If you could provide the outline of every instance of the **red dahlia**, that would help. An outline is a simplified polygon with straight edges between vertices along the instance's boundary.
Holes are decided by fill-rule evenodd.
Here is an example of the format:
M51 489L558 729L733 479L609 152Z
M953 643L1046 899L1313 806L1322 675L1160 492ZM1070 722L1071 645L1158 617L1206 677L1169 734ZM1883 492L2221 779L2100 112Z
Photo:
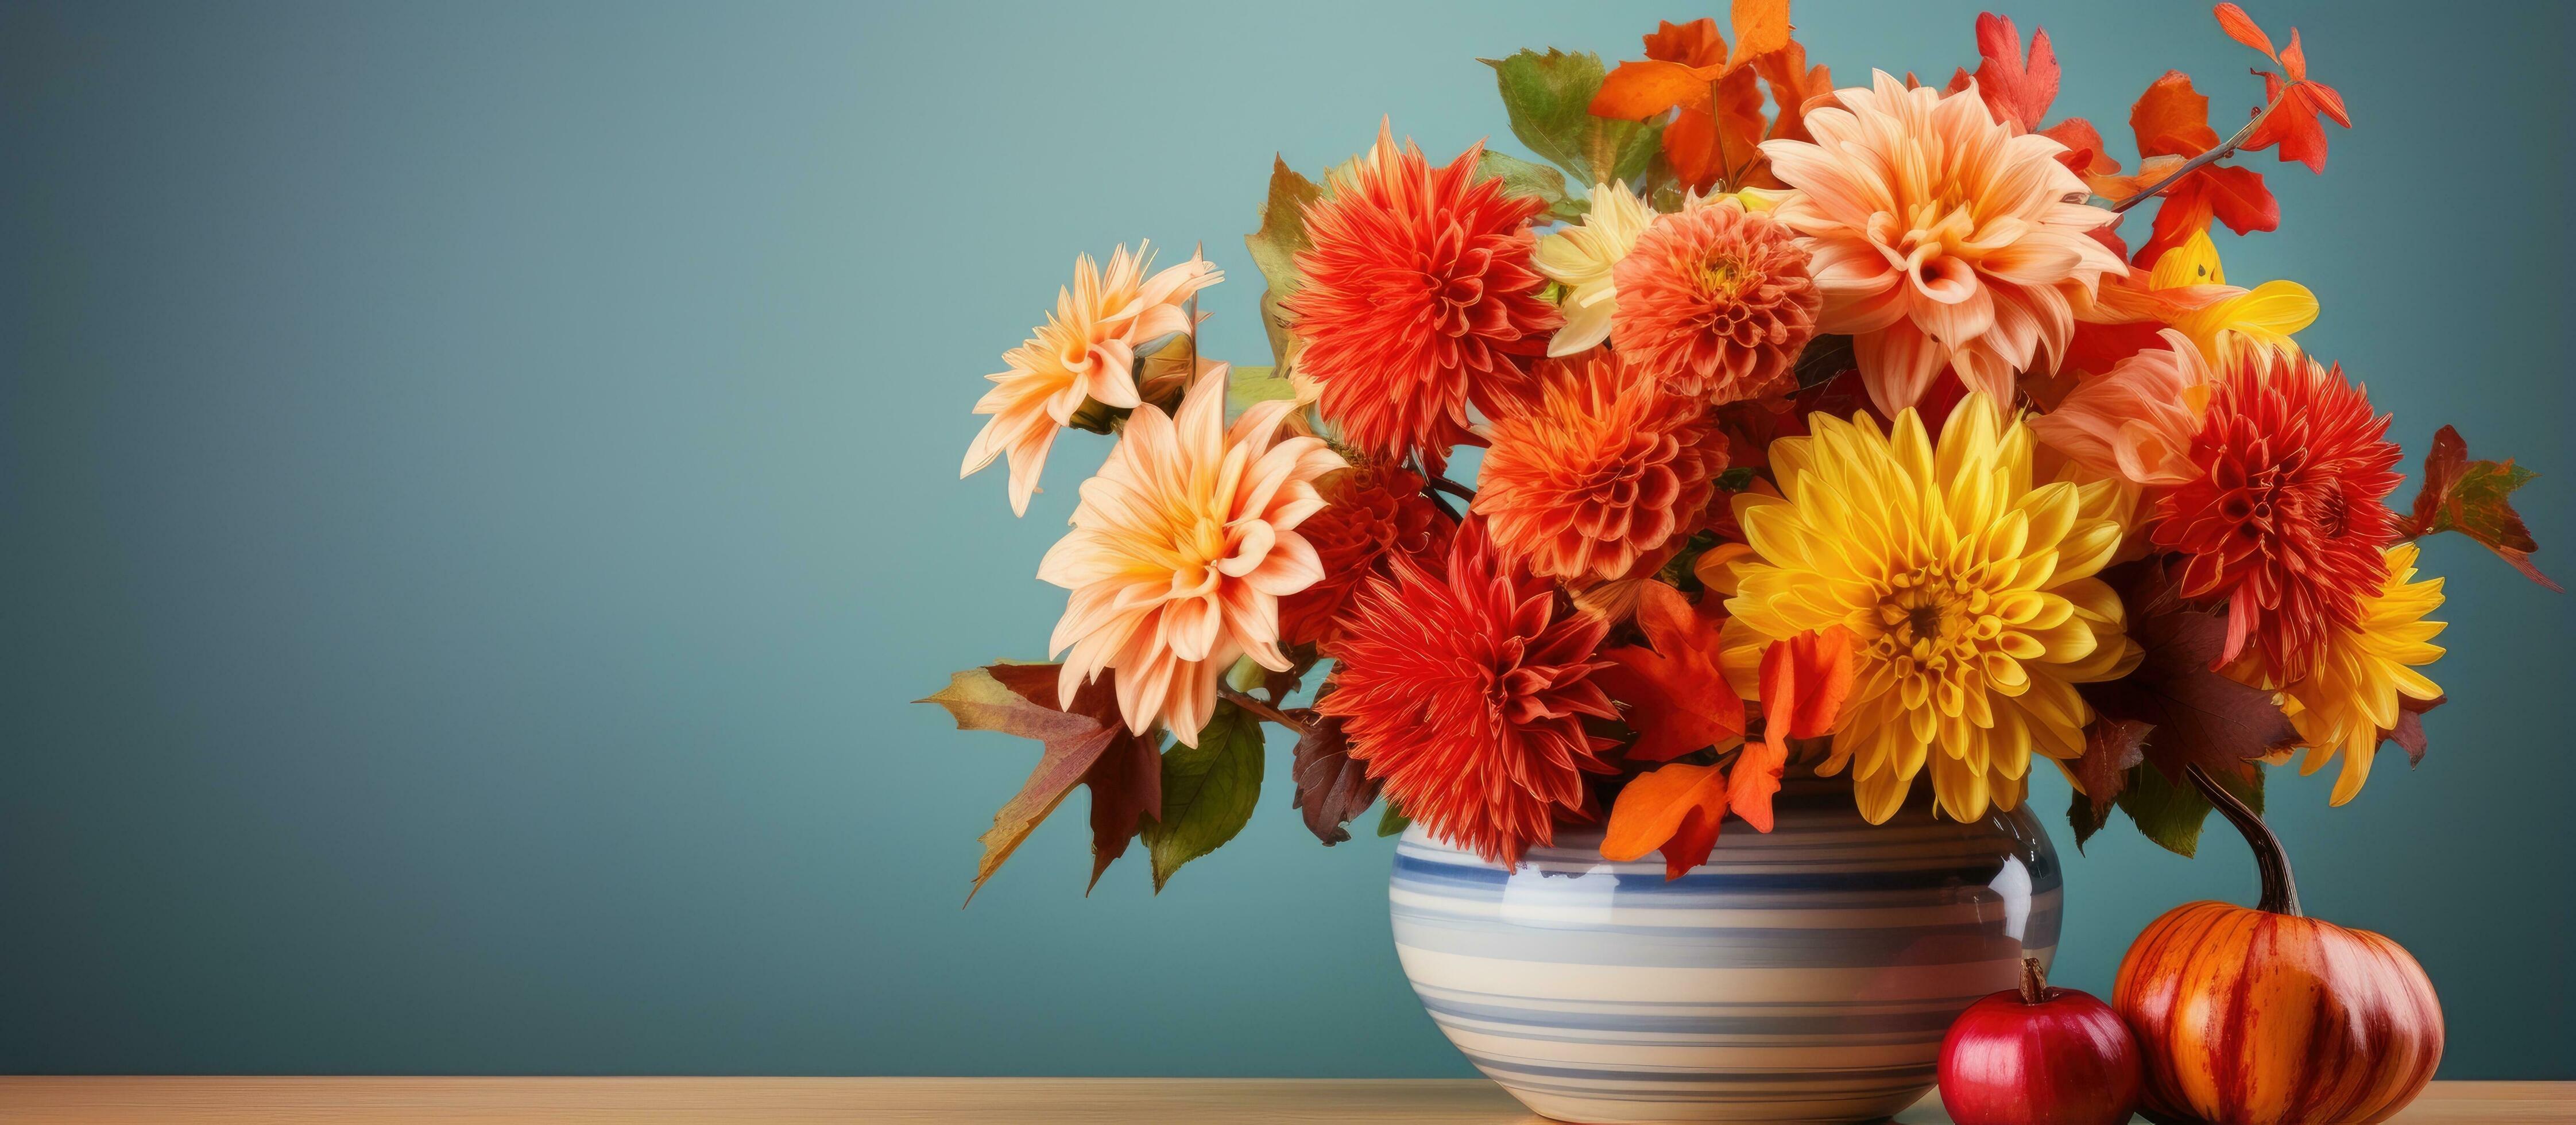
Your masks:
M1536 241L1529 224L1546 206L1536 198L1506 195L1501 178L1477 178L1478 145L1436 171L1410 141L1399 150L1384 124L1375 147L1348 175L1335 175L1332 195L1305 208L1310 248L1295 256L1303 286L1281 303L1295 333L1305 341L1300 370L1322 385L1321 407L1362 451L1397 461L1418 450L1436 467L1451 446L1470 441L1468 403L1491 414L1520 397L1526 379L1518 358L1541 354L1562 317L1539 293L1545 279L1530 264Z
M1319 488L1328 506L1299 525L1298 531L1316 551L1325 576L1301 592L1280 599L1279 631L1282 643L1291 647L1325 641L1340 631L1339 618L1366 578L1387 573L1387 559L1401 555L1429 567L1446 557L1455 523L1423 494L1424 478L1400 466L1364 464L1328 476Z
M2210 403L2189 455L2200 476L2160 497L2153 541L2189 556L2182 584L2188 597L2227 600L2229 631L2221 665L2237 658L2250 640L2285 680L2305 677L2326 635L2358 626L2362 599L2377 592L2386 573L2381 550L2396 540L2396 516L2381 502L2398 484L2399 447L2383 439L2389 418L2373 415L2365 391L2348 383L2338 368L2265 349L2252 349L2228 368Z
M1370 578L1344 619L1342 636L1324 649L1339 665L1318 710L1343 719L1351 754L1402 808L1442 838L1496 862L1516 863L1527 845L1550 843L1556 814L1586 814L1585 772L1613 772L1598 756L1617 742L1586 733L1582 717L1616 718L1616 712L1591 673L1608 665L1595 655L1607 625L1594 614L1557 615L1555 584L1510 566L1488 543L1480 520L1472 518L1455 535L1444 575L1398 556L1388 577Z

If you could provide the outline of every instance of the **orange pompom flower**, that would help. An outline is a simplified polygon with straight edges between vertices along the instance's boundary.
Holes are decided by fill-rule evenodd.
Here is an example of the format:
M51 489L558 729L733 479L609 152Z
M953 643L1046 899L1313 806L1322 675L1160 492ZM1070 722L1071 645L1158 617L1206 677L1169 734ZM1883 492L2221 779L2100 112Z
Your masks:
M1387 573L1388 559L1401 555L1427 566L1437 566L1446 557L1455 522L1423 494L1424 479L1400 466L1367 463L1327 476L1318 487L1328 506L1298 526L1298 531L1315 549L1324 574L1313 585L1280 601L1279 631L1282 644L1291 647L1326 641L1340 631L1339 618L1366 578Z
M2279 677L2292 681L2307 675L2328 635L2357 626L2363 600L2379 591L2386 573L2382 550L2397 539L2397 518L2382 502L2398 483L2399 447L2383 439L2389 418L2374 417L2365 392L2314 360L2255 349L2236 358L2218 385L2189 453L2199 476L2158 498L2152 542L2188 555L2182 591L2193 598L2226 599L2229 628L2220 664L2236 660L2250 640Z
M1766 215L1751 213L1733 197L1723 197L1657 219L1612 270L1618 299L1611 339L1623 358L1652 372L1670 392L1725 403L1793 389L1791 370L1798 353L1812 337L1824 297L1809 274L1809 255L1788 229Z
M1608 626L1590 613L1558 616L1555 584L1510 565L1488 542L1480 519L1470 519L1455 536L1444 574L1401 556L1391 559L1391 576L1370 578L1344 618L1344 633L1324 649L1339 664L1317 710L1342 720L1350 753L1405 811L1444 839L1496 862L1515 863L1529 844L1551 844L1556 815L1589 815L1584 774L1615 772L1599 756L1617 741L1586 732L1583 718L1618 716L1592 673L1606 664L1595 655Z
M1538 401L1528 409L1498 418L1489 426L1489 452L1483 461L1473 510L1487 518L1495 544L1543 577L1608 581L1627 576L1640 560L1689 537L1714 494L1713 478L1725 468L1725 446L1703 401L1666 392L1650 372L1598 350L1541 364Z
M1546 207L1537 197L1507 195L1501 178L1477 176L1481 144L1436 170L1410 141L1400 149L1383 123L1377 144L1346 173L1335 173L1332 194L1304 209L1310 248L1295 255L1304 285L1281 303L1293 332L1305 342L1299 369L1322 387L1321 408L1339 423L1351 444L1370 454L1398 460L1418 450L1435 468L1455 444L1471 442L1469 403L1492 415L1525 392L1521 358L1540 355L1563 318L1540 294L1546 279L1534 268L1531 223Z

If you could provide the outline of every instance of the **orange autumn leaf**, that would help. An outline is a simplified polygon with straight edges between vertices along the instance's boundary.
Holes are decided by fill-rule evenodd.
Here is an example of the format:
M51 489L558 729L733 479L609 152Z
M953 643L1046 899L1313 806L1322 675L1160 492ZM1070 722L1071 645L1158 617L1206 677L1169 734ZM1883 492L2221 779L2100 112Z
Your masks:
M1703 17L1683 25L1660 20L1657 31L1643 37L1647 59L1674 62L1695 68L1719 65L1726 60L1727 46L1713 19Z
M2164 189L2149 239L2131 260L2146 265L2207 227L2214 217L2239 234L2278 229L2278 204L2256 171L2213 163L2197 169ZM2143 161L2136 177L2110 177L2093 183L2096 192L2108 190L2130 194L2151 187L2190 158L2217 146L2221 141L2207 119L2208 99L2194 89L2187 74L2168 70L2134 103L2130 120Z
M1675 879L1706 860L1713 849L1728 802L1726 778L1716 766L1671 764L1634 778L1621 791L1614 803L1601 847L1603 857L1615 862L1632 862L1655 850L1663 851L1668 880Z
M1601 655L1615 665L1594 674L1615 699L1628 705L1629 725L1641 734L1626 755L1634 761L1664 761L1711 746L1722 748L1743 736L1746 716L1741 698L1727 684L1721 664L1719 626L1723 616L1721 600L1713 597L1696 606L1670 584L1649 580L1637 591L1636 618L1652 647L1628 646L1604 651Z
M2106 144L2096 127L2084 118L2069 118L2039 132L2067 146L2068 151L2060 155L2060 161L2080 176L2106 176L2118 173L2120 163L2108 155Z
M1763 78L1777 107L1776 120L1770 135L1772 139L1813 140L1804 125L1805 103L1832 94L1833 84L1829 67L1821 65L1808 67L1804 46L1792 41L1779 50L1762 56L1755 61L1754 68Z
M2189 76L2178 70L2170 70L2155 80L2133 105L2130 122L2142 158L2163 155L2192 157L2219 144L2219 136L2208 123L2208 98L2194 90Z
M2240 7L2232 3L2219 3L2213 13L2228 36L2270 58L2282 72L2256 71L2265 81L2265 105L2280 102L2241 147L2250 152L2278 146L2281 161L2305 163L2313 172L2322 172L2327 158L2327 142L2319 115L2350 129L2350 116L2338 91L2307 78L2307 62L2297 29L2293 27L2287 47L2275 51L2271 40Z
M1640 122L1677 107L1705 110L1711 96L1711 82L1722 73L1722 66L1694 67L1671 61L1650 59L1621 63L1608 74L1587 108L1593 116Z
M1741 68L1750 60L1785 48L1790 44L1789 0L1732 0L1731 20L1736 36L1736 44L1727 64L1730 70Z
M1759 673L1759 696L1765 718L1764 741L1748 742L1730 777L1730 801L1738 816L1765 833L1772 828L1771 797L1778 791L1788 752L1787 739L1820 737L1833 731L1853 686L1855 671L1853 634L1841 625L1820 632L1810 631L1773 643L1764 652Z
M1665 131L1664 146L1677 178L1688 188L1705 191L1722 179L1732 180L1762 158L1759 148L1767 124L1756 71L1747 69L1728 72L1714 85L1711 109L1683 109Z
M2059 90L2061 71L2045 29L2035 29L2026 56L2020 35L2012 20L1987 11L1976 20L1976 37L1982 62L1973 77L1979 94L1997 121L2018 123L2025 131L2036 131ZM1952 80L1951 92L1967 88L1970 75L1962 69Z

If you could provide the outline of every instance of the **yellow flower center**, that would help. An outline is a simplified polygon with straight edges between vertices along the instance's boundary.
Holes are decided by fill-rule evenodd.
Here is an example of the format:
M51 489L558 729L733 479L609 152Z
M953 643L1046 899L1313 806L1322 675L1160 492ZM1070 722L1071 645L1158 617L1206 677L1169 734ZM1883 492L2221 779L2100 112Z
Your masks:
M1728 255L1704 264L1700 277L1700 287L1705 294L1724 300L1733 300L1749 279L1750 271L1739 257Z
M1995 653L2008 660L2020 654L2004 641L2009 628L1998 599L1973 574L1953 573L1948 566L1936 563L1892 577L1870 620L1861 628L1864 648L1892 672L1906 707L1919 707L1936 698L1955 699L1970 687L1971 673L1981 673Z

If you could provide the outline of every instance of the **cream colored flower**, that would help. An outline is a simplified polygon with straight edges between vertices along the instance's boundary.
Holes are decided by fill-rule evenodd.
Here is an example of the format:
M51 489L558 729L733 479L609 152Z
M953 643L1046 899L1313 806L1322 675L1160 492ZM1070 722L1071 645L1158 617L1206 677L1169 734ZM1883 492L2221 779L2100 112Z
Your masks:
M1077 258L1074 285L1060 291L1057 310L1033 336L1003 356L1009 370L986 376L995 385L978 400L972 413L992 416L971 443L961 466L961 480L1008 454L1010 497L1014 513L1024 515L1057 432L1089 398L1112 408L1132 408L1140 403L1133 372L1136 348L1171 333L1193 331L1185 307L1192 294L1223 279L1221 272L1199 257L1148 276L1150 244L1142 244L1135 255L1118 246L1104 272L1088 254Z
M1119 707L1131 730L1141 735L1159 719L1179 741L1193 745L1212 712L1218 680L1240 655L1279 672L1293 666L1278 645L1278 600L1314 584L1323 574L1315 549L1293 529L1325 505L1314 482L1346 463L1318 437L1280 435L1281 423L1297 406L1286 399L1256 403L1229 429L1223 421L1228 371L1221 363L1196 383L1172 417L1149 403L1136 406L1100 473L1082 484L1070 531L1042 559L1037 577L1072 591L1049 651L1064 654L1059 691L1068 704L1085 681L1113 668Z
M1533 260L1538 271L1567 288L1560 306L1566 320L1552 340L1547 354L1553 357L1573 355L1602 343L1610 334L1617 298L1611 270L1632 248L1656 216L1651 207L1623 183L1596 185L1591 194L1591 209L1580 224L1539 239Z
M1813 252L1813 273L1826 298L1817 331L1854 335L1855 357L1876 405L1890 414L1918 402L1945 366L1956 371L1967 389L2009 402L2017 376L2043 357L2052 368L2071 337L2077 309L2089 306L2104 274L2125 275L2126 264L2088 232L2116 221L2113 212L2084 204L2086 185L2054 158L2065 145L1996 121L1972 87L1949 96L1929 87L1912 89L1881 71L1870 88L1837 90L1838 106L1814 109L1804 119L1815 141L1771 140L1761 146L1776 176L1796 190L1773 214L1808 239Z

